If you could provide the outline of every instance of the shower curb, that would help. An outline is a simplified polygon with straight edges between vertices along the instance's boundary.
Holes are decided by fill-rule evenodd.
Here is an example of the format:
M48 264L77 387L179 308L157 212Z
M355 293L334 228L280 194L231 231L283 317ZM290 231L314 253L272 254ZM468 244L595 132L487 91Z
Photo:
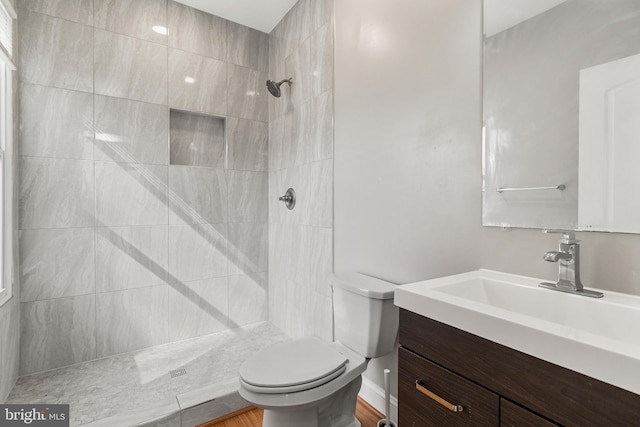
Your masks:
M193 427L206 422L226 415L251 405L239 395L238 390L239 381L237 376L202 388L177 395L174 400L169 400L164 403L143 408L137 411L105 418L101 420L82 425L82 427Z

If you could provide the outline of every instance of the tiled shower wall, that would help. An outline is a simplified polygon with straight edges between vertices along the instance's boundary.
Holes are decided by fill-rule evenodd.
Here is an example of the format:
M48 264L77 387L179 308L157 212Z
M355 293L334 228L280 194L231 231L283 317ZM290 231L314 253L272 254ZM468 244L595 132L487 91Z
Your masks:
M333 332L331 293L333 213L333 45L332 0L300 0L288 13L270 34L269 76L273 79L294 78L291 87L283 84L281 98L269 97L269 236L269 315L272 322L292 337L315 335L330 340ZM294 188L298 198L296 207L290 211L277 199L290 187Z
M168 0L19 0L22 102L20 168L21 374L25 374L232 328L267 319L268 159L268 103L263 81L267 80L269 36ZM205 155L211 158L197 166L169 164L170 108L225 118L227 147L221 137Z

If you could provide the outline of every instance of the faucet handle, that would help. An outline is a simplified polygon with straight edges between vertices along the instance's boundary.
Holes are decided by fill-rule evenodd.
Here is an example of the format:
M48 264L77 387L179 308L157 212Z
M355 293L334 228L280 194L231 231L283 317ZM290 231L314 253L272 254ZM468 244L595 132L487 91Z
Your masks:
M548 234L563 234L563 236L560 240L560 243L569 244L574 244L579 242L581 241L577 240L574 232L570 230L549 229L545 229L541 232Z

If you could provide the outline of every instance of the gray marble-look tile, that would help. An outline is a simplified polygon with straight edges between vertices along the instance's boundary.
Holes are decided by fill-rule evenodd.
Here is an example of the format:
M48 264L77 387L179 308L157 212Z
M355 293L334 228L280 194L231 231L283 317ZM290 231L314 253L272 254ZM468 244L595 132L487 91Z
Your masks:
M75 410L71 416L71 425L79 419L78 423L85 427L112 427L117 426L140 427L180 427L180 409L176 397L161 398L162 394L156 392L152 389L132 390L131 383L124 392L121 381L108 389L108 394L102 391L103 387L96 387L100 392L105 393L104 400L83 405L85 411L79 416L78 405L74 405ZM122 408L118 408L117 415L104 416L100 413L113 413L114 409L105 410L104 405L115 406L113 394L118 393L130 398L127 403L134 401L139 404L132 410L124 413ZM125 375L130 372L126 364L121 367ZM118 373L111 373L110 378L119 377ZM128 357L124 356L112 356L113 358ZM166 387L166 383L160 382L160 384ZM84 380L84 374L80 379ZM97 370L95 366L92 370ZM95 409L91 411L93 405ZM154 384L159 383L155 380Z
M298 146L296 152L296 164L300 165L333 158L333 99L332 92L330 90L310 100L302 107L302 116L300 132L301 136L298 140Z
M269 161L269 171L273 172L295 165L296 154L295 147L286 135L285 130L286 115L275 118L275 119L269 122L269 147L268 151Z
M286 292L291 293L291 298L286 302L287 306L287 310L284 316L283 330L293 338L298 338L312 336L316 336L331 342L333 338L333 327L331 298L326 296L321 295L297 283L291 281L287 281L285 286Z
M276 223L283 224L287 223L290 224L294 222L293 213L294 210L288 213L282 210L282 208L288 211L286 207L278 198L284 194L288 188L293 188L298 192L299 188L294 187L294 182L288 177L292 174L290 170L284 169L270 172L268 182L269 187L268 208L269 213L268 216L270 225Z
M214 168L207 168L184 166L169 166L169 224L211 223L226 223L227 209L227 187L224 169Z
M268 292L269 310L269 322L287 334L288 314L290 311L293 298L292 296L293 292L288 292L286 286L286 280L270 270L269 275L269 288Z
M284 74L288 76L294 76L295 78L287 94L287 111L294 109L301 108L303 104L311 98L313 94L313 82L314 78L312 74L311 63L311 52L308 41L299 46L294 52L285 59L284 64Z
M275 223L269 223L269 244L268 269L269 273L274 275L281 280L274 281L270 279L270 286L281 286L283 281L293 277L290 273L292 268L301 268L301 266L292 266L293 258L297 256L294 251L298 249L294 244L296 240L295 226L289 224Z
M93 95L89 93L28 84L23 84L20 93L21 102L20 127L21 132L20 151L23 156L81 159L93 159L92 141L93 123Z
M232 117L242 118L266 122L268 121L268 105L266 83L267 77L267 73L231 64L227 64L227 77L228 101L227 114Z
M198 408L196 412L199 417L211 415L198 423L190 414L183 419L183 426L194 426L247 406L246 402L240 406L231 406L236 400L238 384L238 369L245 360L260 349L268 345L289 340L283 333L269 323L262 323L172 343L165 344L133 352L90 361L19 378L6 403L37 403L50 404L65 403L71 405L70 426L84 425L94 427L132 426L149 422L162 422L162 418L181 410L185 411ZM183 367L188 374L171 378L169 372ZM0 322L0 337L3 327L8 323ZM18 319L11 322L13 327L20 323ZM6 321L0 310L0 320ZM11 335L18 338L19 332ZM3 347L8 341L2 340ZM16 343L17 338L8 344Z
M269 35L269 45L270 69L277 63L284 63L285 58L287 57L297 44L292 41L285 38L282 31L282 20Z
M150 287L98 294L96 302L97 308L97 356L102 357L136 350L167 342L168 296L168 290L167 285Z
M237 65L243 66L264 72L268 72L269 42L269 35L260 31L238 24L231 22L227 22L227 61Z
M274 28L269 34L269 56L270 68L274 62L283 61L286 56L285 53L286 50L285 41L282 35L282 19Z
M238 275L229 277L229 321L239 325L245 325L268 320L268 300L267 273L261 273L254 276Z
M285 83L280 86L281 92L281 97L277 98L267 94L268 101L269 119L272 120L281 116L288 111L292 111L294 107L291 98L291 85ZM270 62L268 75L269 79L275 80L279 82L283 79L287 79L296 77L296 81L298 76L287 75L287 71L285 68L285 62L283 60L279 62Z
M169 341L176 341L217 332L227 329L228 303L227 293L228 289L227 277L222 277L190 282L176 282L171 285L169 291Z
M70 228L68 229L52 229L24 230L20 232L20 280L21 284L20 299L24 302L90 294L95 293L94 242L94 228Z
M0 383L0 401L6 403L7 398L18 377L19 371L20 312L20 304L17 298L13 298L0 308L0 341L3 347L0 353L0 378L4 379Z
M95 27L117 33L150 41L161 44L167 44L167 0L94 0Z
M268 222L248 222L244 223L233 223L229 224L229 275L245 274L253 277L258 273L267 271L268 267Z
M179 165L224 168L226 147L225 128L225 119L217 117L187 113L171 109L170 118L170 165Z
M168 276L168 229L166 225L165 226L121 227L116 228L100 227L96 228L96 292L105 292L157 285L166 284Z
M226 121L227 126L228 156L228 169L251 171L268 171L269 132L269 125L263 122L253 121L244 119L228 118Z
M274 142L275 145L272 157L276 166L273 170L292 167L299 163L300 153L303 149L303 139L307 128L309 124L304 121L305 117L305 109L301 108L297 108L280 116L278 120L281 121L280 128L274 127L274 131L280 136L279 142Z
M233 398L232 396L237 393L239 387L238 376L236 375L225 380L221 381L191 390L184 393L181 393L176 396L180 409L183 411L194 408L212 401L225 400L228 398ZM199 423L185 424L188 425L198 425L206 421L217 418L231 412L224 412L220 414L212 414L214 418L209 418ZM237 330L232 330L225 333L235 333Z
M227 51L226 34L226 29L227 21L221 18L185 5L169 0L169 47L178 49L216 59L225 60Z
M243 222L266 221L268 216L268 205L267 196L269 188L268 179L268 173L264 172L259 172L239 171L227 170L228 193L229 215L229 222Z
M168 164L169 152L168 144L169 132L169 114L166 106L142 102L95 95L95 159L129 163Z
M150 102L158 104L167 104L167 47L146 41L101 30L95 29L95 90L97 94Z
M31 11L22 10L20 27L20 73L22 82L38 84L88 92L93 91L93 31L91 27Z
M312 92L314 96L320 95L333 87L334 67L333 40L333 28L329 22L316 31L308 40L308 48L310 52L309 59L310 61L309 68Z
M93 21L93 0L22 0L19 6L28 10L80 23L87 25L92 25Z
M290 55L304 40L306 35L310 34L309 21L309 15L308 2L297 2L287 13L274 29L271 33L271 39L276 42L270 45L270 51L273 46L272 54L274 59L280 61Z
M307 287L301 284L290 281L286 282L287 291L292 293L292 297L287 314L287 333L294 339L305 337L313 335L314 325L314 313L315 293Z
M21 303L21 339L20 343L21 365L20 371L22 375L68 365L96 358L95 324L95 297L91 295Z
M328 228L314 227L295 225L270 223L269 271L282 279L292 281L313 290L322 295L330 295L330 288L332 269L332 230Z
M168 192L167 166L118 163L108 162L95 162L96 184L96 217L98 226L167 225L168 215L167 191Z
M315 294L313 310L313 335L330 342L334 340L333 331L333 309L331 296L319 294Z
M270 322L271 322L289 336L293 338L300 338L304 336L304 332L308 332L306 336L312 335L311 317L307 317L305 323L305 312L300 315L299 308L295 305L305 301L300 298L303 289L296 290L297 284L283 279L279 279L279 286L276 288L270 287L269 293L270 305ZM309 290L304 288L305 294L310 294ZM305 309L309 310L309 304L305 304ZM309 325L305 326L308 321Z
M169 55L169 105L173 108L189 111L223 115L227 113L227 65L222 61L193 54L170 48Z
M316 292L325 296L330 296L331 294L332 256L333 241L332 230L328 228L314 227L302 227L296 231L301 234L296 237L295 245L299 247L298 252L300 267L295 273L294 279L299 283L303 283L307 284Z
M331 23L333 11L333 0L303 0L303 3L308 10L308 20L309 34L311 34L323 26Z
M270 189L269 206L269 220L273 222L279 222L331 228L333 221L333 167L331 159L317 162L311 163L296 167L270 173L269 185ZM296 209L289 211L284 204L278 200L277 195L281 195L290 187L294 188L297 195Z
M171 280L184 282L217 277L227 276L227 226L223 224L210 225L206 224L192 224L184 226L169 226L169 260Z
M94 225L94 184L93 161L22 157L20 167L20 185L19 216L21 229L44 228L88 227Z
M331 160L325 160L301 166L296 171L302 198L301 197L299 208L300 222L298 223L314 226L331 228L333 223L333 164Z

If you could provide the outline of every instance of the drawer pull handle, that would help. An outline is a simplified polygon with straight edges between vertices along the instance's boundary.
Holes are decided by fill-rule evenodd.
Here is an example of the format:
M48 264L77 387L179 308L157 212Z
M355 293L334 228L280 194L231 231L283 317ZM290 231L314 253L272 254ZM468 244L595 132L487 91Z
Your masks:
M462 405L458 405L452 404L447 401L429 390L422 385L420 380L416 380L416 389L423 394L445 407L449 410L453 412L462 412L464 408Z

